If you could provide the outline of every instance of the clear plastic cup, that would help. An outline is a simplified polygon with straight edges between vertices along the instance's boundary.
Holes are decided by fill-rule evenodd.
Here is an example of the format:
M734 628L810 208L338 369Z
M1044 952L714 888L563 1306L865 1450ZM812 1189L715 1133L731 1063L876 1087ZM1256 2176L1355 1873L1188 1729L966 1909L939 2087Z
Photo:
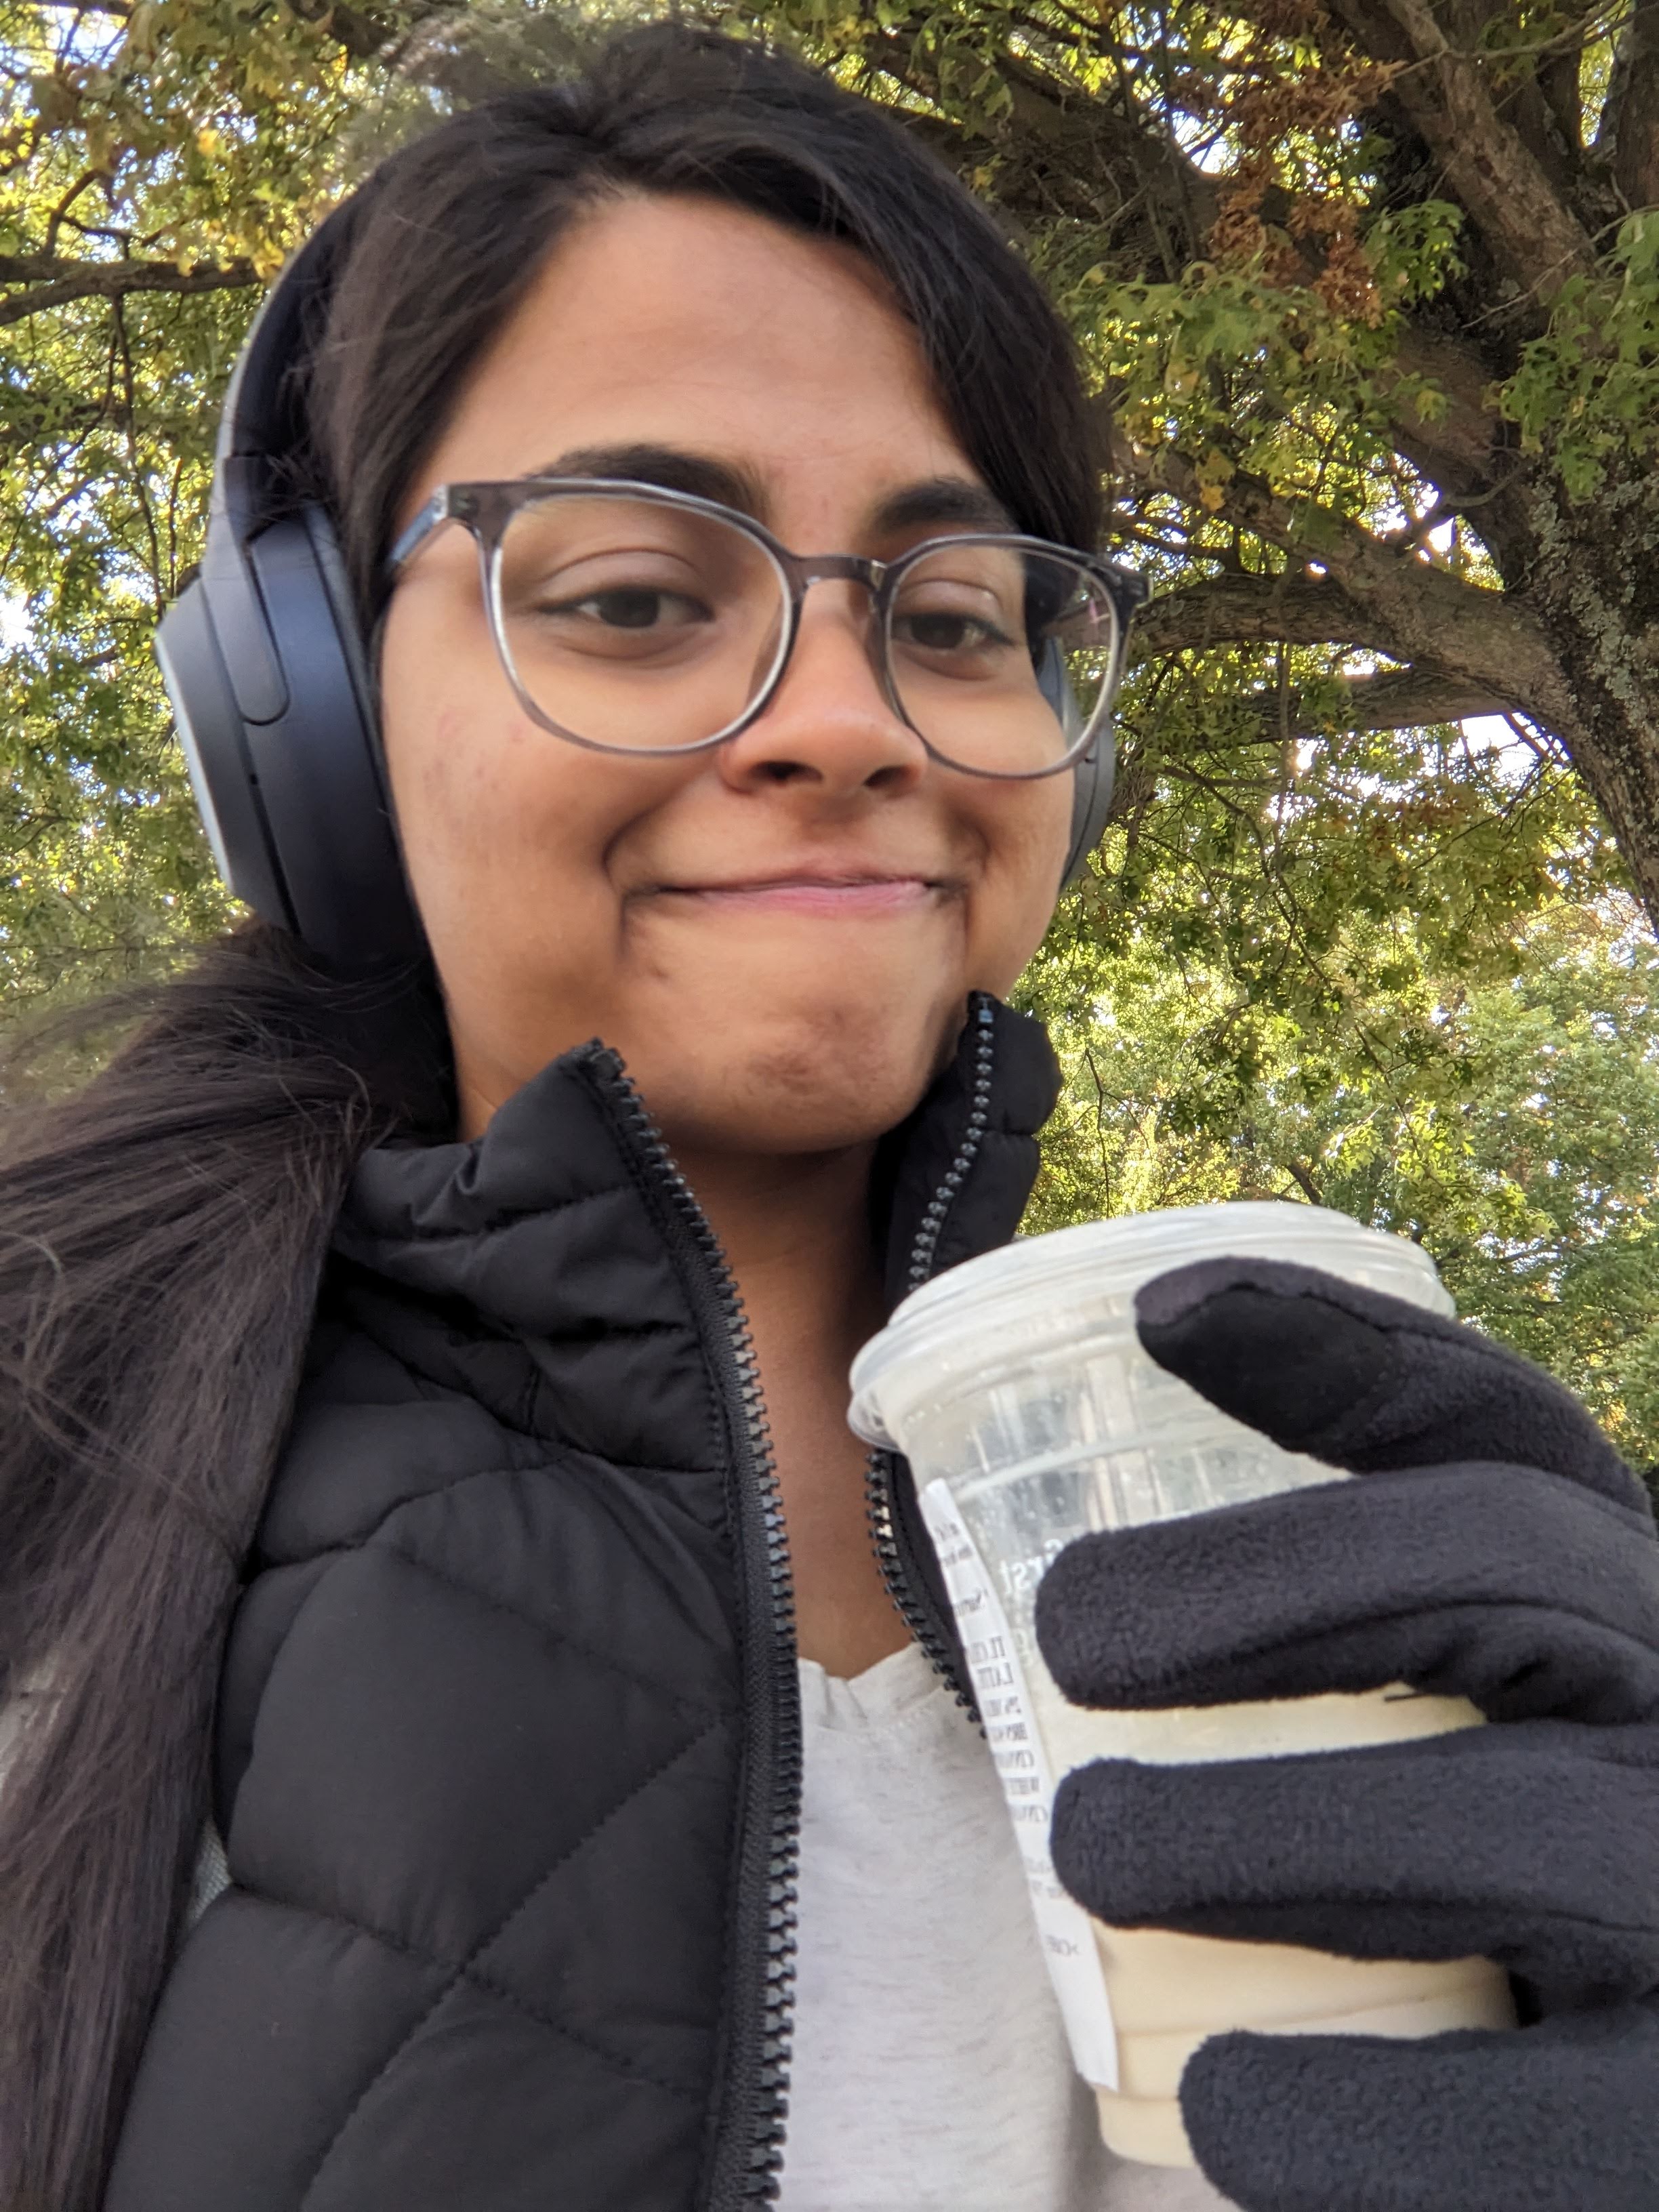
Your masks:
M1482 1719L1465 1699L1419 1697L1401 1684L1368 1693L1146 1712L1087 1711L1067 1703L1042 1664L1033 1634L1036 1588L1050 1561L1078 1536L1212 1510L1302 1486L1352 1480L1236 1422L1149 1359L1134 1333L1133 1294L1151 1277L1198 1259L1233 1255L1297 1261L1449 1316L1455 1310L1427 1255L1413 1244L1324 1209L1275 1202L1239 1202L1147 1213L1027 1239L945 1273L909 1297L853 1364L851 1424L861 1436L907 1455L948 1589L1026 1870L1045 1952L1079 2069L1096 2087L1104 2140L1121 2155L1152 2164L1193 2164L1176 2100L1182 2067L1200 2041L1227 2028L1412 2035L1515 2023L1507 1978L1487 1960L1357 1962L1310 1950L1105 1927L1082 1913L1054 1880L1047 1839L1054 1790L1067 1771L1103 1756L1161 1763L1272 1757L1443 1733Z

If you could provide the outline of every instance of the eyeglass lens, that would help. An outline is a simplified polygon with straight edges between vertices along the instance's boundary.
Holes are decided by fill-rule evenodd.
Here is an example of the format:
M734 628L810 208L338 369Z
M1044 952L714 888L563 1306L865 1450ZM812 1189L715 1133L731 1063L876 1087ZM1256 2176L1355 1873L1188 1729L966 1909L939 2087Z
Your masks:
M646 499L573 494L531 501L515 510L501 537L493 576L494 618L508 670L524 698L555 728L603 747L659 751L696 747L738 724L774 678L789 627L789 581L760 541L718 518ZM1063 759L1077 740L1038 685L1036 661L1051 639L1059 648L1086 726L1116 673L1119 629L1115 606L1091 571L1062 557L966 538L947 543L905 569L891 598L883 647L892 690L907 719L941 757L983 773L1029 775Z

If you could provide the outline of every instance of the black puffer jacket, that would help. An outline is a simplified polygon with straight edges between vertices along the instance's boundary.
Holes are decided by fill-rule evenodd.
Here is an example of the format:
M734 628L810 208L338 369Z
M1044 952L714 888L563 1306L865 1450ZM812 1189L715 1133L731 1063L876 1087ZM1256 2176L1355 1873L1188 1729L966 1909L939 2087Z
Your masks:
M185 1943L154 2022L106 2203L111 2212L717 2212L773 2195L785 2110L799 1735L787 1553L748 1338L719 1249L612 1055L593 1045L557 1061L503 1109L478 1144L371 1154L345 1208L291 1440L272 1490L226 1655L215 1802L233 1881ZM878 1181L891 1294L1011 1235L1036 1168L1032 1136L1054 1098L1054 1059L1034 1024L975 999L956 1063L884 1150ZM890 1578L920 1636L949 1662L949 1636L902 1468L876 1468L872 1498Z

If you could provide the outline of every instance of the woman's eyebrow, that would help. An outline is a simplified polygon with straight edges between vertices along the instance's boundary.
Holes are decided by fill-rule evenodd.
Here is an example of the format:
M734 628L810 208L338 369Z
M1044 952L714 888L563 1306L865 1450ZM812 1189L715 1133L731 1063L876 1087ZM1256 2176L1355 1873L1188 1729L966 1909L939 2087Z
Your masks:
M571 450L528 472L537 477L585 477L629 481L695 495L732 507L757 520L764 520L769 503L763 485L739 465L691 451L648 442L583 447Z
M907 486L883 499L872 514L872 525L877 533L896 532L921 526L945 526L956 528L1013 532L1018 526L1002 502L985 486L966 477L939 477Z
M566 452L528 472L534 477L635 481L704 498L765 521L771 503L761 481L740 465L697 452L650 442L580 447ZM934 526L1010 532L1018 527L1005 506L988 488L972 479L951 476L920 480L883 496L871 511L867 528L877 537Z

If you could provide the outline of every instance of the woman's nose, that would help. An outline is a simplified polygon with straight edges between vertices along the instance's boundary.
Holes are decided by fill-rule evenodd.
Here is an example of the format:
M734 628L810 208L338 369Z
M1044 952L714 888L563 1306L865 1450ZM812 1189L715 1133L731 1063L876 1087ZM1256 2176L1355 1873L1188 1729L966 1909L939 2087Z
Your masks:
M820 585L806 597L793 653L778 690L758 719L720 750L726 779L744 785L792 783L813 787L823 797L844 797L868 788L895 794L919 782L928 764L925 748L888 702L879 672L879 649L867 592L860 586L836 581Z

